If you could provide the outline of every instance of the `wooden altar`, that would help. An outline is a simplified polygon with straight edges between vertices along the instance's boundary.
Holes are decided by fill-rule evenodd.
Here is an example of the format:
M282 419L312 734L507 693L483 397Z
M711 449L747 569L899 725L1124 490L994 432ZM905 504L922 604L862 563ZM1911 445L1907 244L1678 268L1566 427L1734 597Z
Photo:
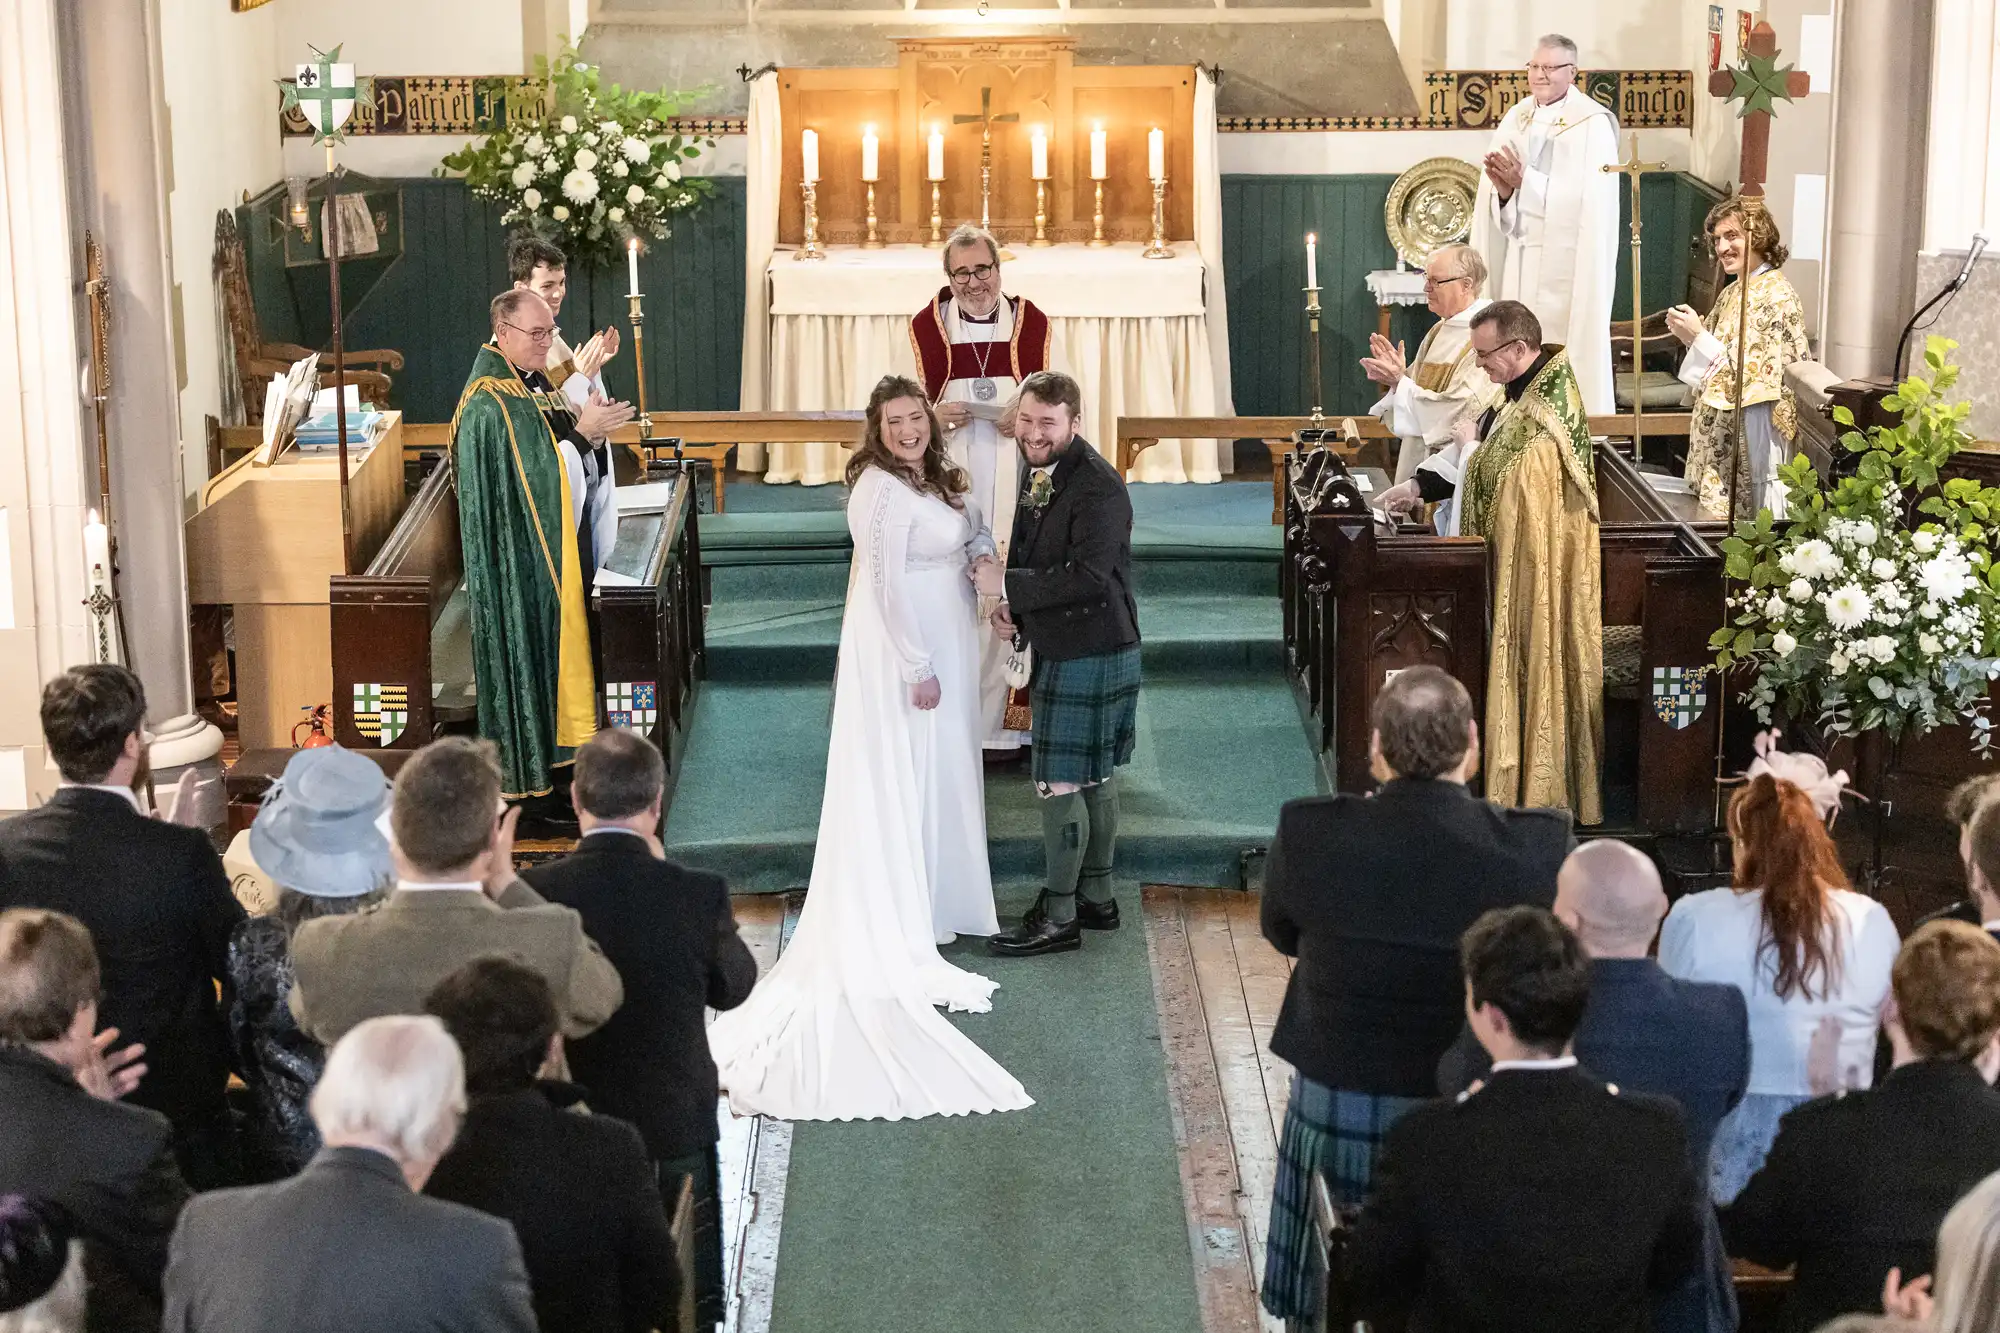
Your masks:
M1195 72L1193 66L1078 66L1073 39L1063 37L900 39L895 67L780 69L779 92L783 140L779 226L780 243L798 244L803 237L802 130L818 134L820 237L830 243L856 243L865 237L866 187L862 180L862 135L869 126L879 138L878 235L886 243L929 243L932 192L927 177L927 138L934 129L944 137L944 172L939 201L944 230L980 216L981 134L992 132L991 225L1007 243L1021 243L1033 234L1036 190L1031 171L1031 132L1038 127L1047 132L1047 237L1052 241L1087 241L1092 237L1094 193L1090 172L1090 131L1105 130L1105 238L1141 242L1150 235L1152 196L1147 171L1147 132L1163 131L1167 181L1165 217L1168 240L1193 238L1193 113Z

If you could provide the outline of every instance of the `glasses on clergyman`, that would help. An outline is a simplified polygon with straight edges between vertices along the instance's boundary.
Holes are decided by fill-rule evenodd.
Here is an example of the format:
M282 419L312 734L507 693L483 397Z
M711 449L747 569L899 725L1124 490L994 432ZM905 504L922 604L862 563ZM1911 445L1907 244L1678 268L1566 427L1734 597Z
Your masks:
M1459 275L1447 278L1439 279L1426 275L1424 282L1425 289L1430 290L1440 288L1447 285L1468 280L1466 275Z
M1474 352L1476 359L1482 362L1498 355L1510 347L1518 343L1524 343L1523 339L1513 339L1503 343L1489 351L1480 351L1475 347Z
M1546 64L1531 62L1527 65L1528 72L1551 76L1560 71L1567 68L1574 68L1574 62L1565 62L1557 64Z
M948 270L948 277L954 283L962 285L975 280L985 281L991 278L997 271L997 265L988 263L969 268Z
M536 343L548 343L552 342L556 332L555 328L551 326L538 329L530 329L519 326L506 321L502 321L505 326L514 330Z

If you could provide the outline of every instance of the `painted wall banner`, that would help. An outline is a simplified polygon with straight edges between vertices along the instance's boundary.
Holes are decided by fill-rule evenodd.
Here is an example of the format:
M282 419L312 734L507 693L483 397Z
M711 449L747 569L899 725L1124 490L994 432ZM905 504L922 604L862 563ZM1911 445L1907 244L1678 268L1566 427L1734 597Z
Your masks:
M1484 129L1495 127L1507 110L1529 94L1526 69L1490 71L1442 71L1426 74L1424 112L1416 116L1235 116L1218 119L1222 132ZM1622 128L1693 128L1694 74L1688 70L1581 71L1579 85L1587 95L1613 110Z
M377 136L489 134L510 123L544 119L549 113L548 88L544 82L525 76L380 76L373 76L374 100L358 105L346 132L352 135ZM745 118L738 116L679 117L668 122L669 130L691 138L745 133ZM283 136L310 136L310 126L297 109L287 112L279 109Z

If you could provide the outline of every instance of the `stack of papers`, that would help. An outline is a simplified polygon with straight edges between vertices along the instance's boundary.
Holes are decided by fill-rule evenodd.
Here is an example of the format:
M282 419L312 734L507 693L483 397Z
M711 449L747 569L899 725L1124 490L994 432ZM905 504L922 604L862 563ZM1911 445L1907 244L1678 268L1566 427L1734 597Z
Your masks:
M340 440L335 411L327 410L307 419L298 426L295 436L296 447L302 452L313 452L336 449ZM350 409L346 416L346 441L350 448L360 447L370 441L383 414L371 409Z

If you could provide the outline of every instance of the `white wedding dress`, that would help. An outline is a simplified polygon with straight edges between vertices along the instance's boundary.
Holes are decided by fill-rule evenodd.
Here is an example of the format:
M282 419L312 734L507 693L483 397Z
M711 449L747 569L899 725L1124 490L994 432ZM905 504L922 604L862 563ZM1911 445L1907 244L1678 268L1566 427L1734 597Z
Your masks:
M997 934L984 811L977 600L966 573L971 558L994 549L973 504L959 510L873 467L855 483L847 507L854 554L841 638L824 797L809 890L792 939L744 1004L718 1016L709 1029L711 1049L734 1111L793 1120L899 1119L1026 1108L1033 1102L1018 1082L936 1010L989 1011L995 982L945 962L936 946L958 934ZM940 706L924 712L910 702L910 685L934 675L940 684Z

